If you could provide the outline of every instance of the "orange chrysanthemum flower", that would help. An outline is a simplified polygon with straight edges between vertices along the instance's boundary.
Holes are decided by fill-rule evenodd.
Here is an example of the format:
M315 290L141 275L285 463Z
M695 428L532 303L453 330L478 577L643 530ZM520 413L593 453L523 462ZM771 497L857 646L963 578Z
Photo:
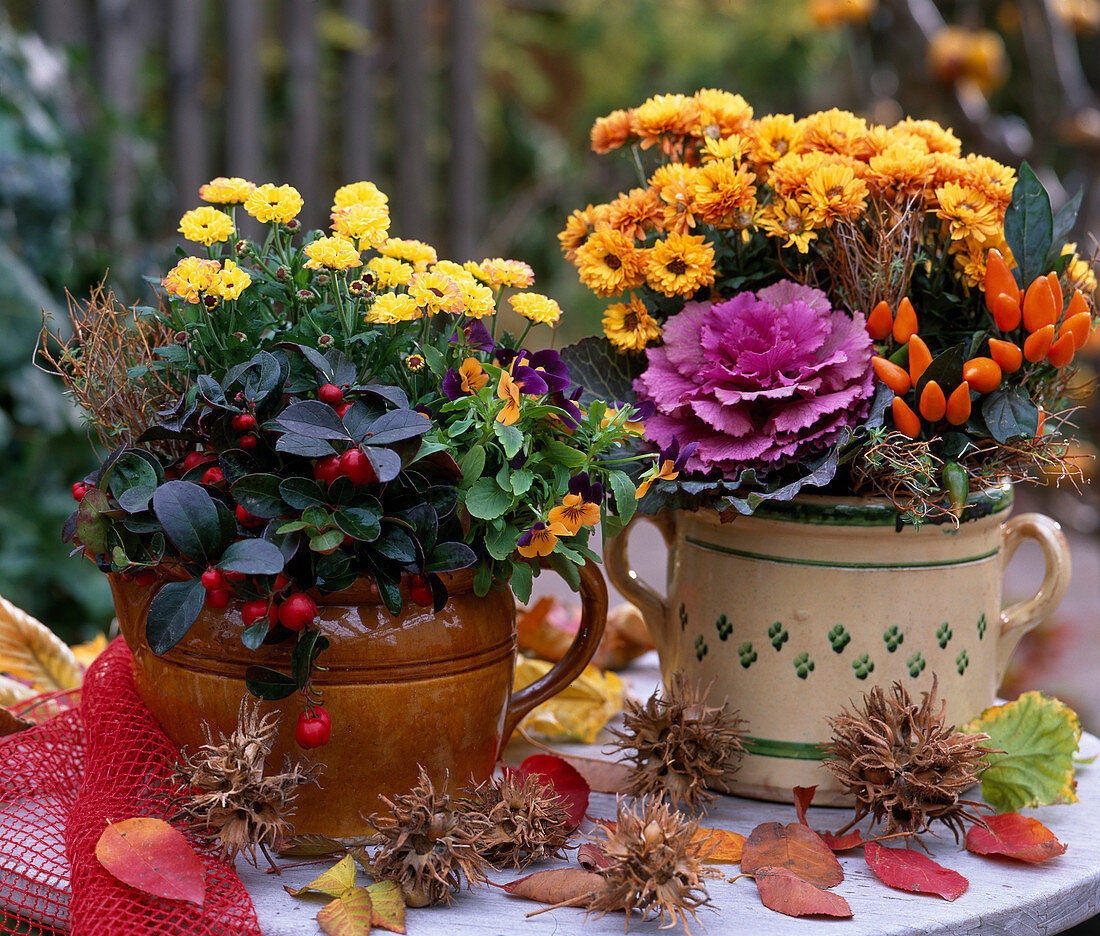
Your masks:
M712 139L720 139L731 135L744 133L748 129L753 117L753 109L741 95L717 89L701 89L694 96L700 112L691 131L696 135Z
M952 156L960 156L962 149L962 143L949 128L945 129L936 121L906 118L896 123L892 130L907 133L923 138L931 153L941 153Z
M870 157L872 151L870 138L866 121L849 112L834 108L827 111L816 112L799 122L800 144L804 149L834 153L859 159Z
M668 233L665 238L657 241L650 250L646 270L646 282L652 289L669 297L678 296L689 297L704 286L711 285L715 280L714 253L711 244L705 242L703 236L683 235Z
M897 194L908 196L916 195L926 188L935 168L935 159L922 144L906 142L887 146L883 151L871 157L869 161L869 172L865 180L871 190L891 197Z
M695 214L696 210L694 182L680 178L660 188L660 197L662 205L661 228L666 231L673 231L680 234L688 233L696 224Z
M758 225L771 237L783 240L782 247L787 248L795 246L799 252L804 254L808 252L810 244L817 236L815 223L810 208L793 198L776 198L763 211Z
M694 189L696 212L704 222L713 226L728 227L735 216L744 212L751 214L755 208L755 174L745 166L737 167L729 160L716 160L704 164L695 176Z
M613 296L641 285L645 280L645 251L637 248L629 238L605 224L600 224L576 253L576 261L581 281L599 296Z
M622 351L642 351L648 344L659 339L662 333L660 325L650 314L642 302L632 293L628 302L612 304L605 311L602 322L605 335L614 346Z
M1001 228L1001 221L996 205L988 200L984 194L975 188L954 183L948 183L934 192L938 203L935 214L945 221L950 238L955 241L971 237L981 243L999 235Z
M792 115L772 114L763 117L753 122L748 132L753 144L752 149L752 158L759 165L770 166L789 153L797 152L800 135L799 126Z
M813 171L809 177L803 201L809 208L816 225L830 226L837 218L851 218L861 213L865 208L869 192L866 183L856 177L851 167L843 165L824 165Z
M506 287L529 288L534 282L534 275L530 266L525 262L501 258L484 259L480 265L484 278L488 285L495 288Z
M662 213L660 200L655 192L650 189L635 188L610 203L608 216L611 227L636 240L644 240L647 232L662 229Z
M598 118L594 123L590 133L591 147L597 154L604 154L625 144L631 135L632 117L632 112L626 110L616 109L606 116Z
M601 205L596 208L590 204L583 210L574 210L566 221L566 226L557 236L562 250L566 259L570 262L575 261L576 249L584 244L599 220L607 220L609 213L607 205Z
M631 129L633 134L639 137L643 150L660 143L664 152L669 153L678 139L686 136L697 123L700 111L696 99L680 94L665 94L651 97L632 112Z
M999 212L1003 215L1011 202L1011 196L1016 180L1015 171L991 158L974 154L968 154L963 161L962 169L959 181L970 186L979 191L998 207Z

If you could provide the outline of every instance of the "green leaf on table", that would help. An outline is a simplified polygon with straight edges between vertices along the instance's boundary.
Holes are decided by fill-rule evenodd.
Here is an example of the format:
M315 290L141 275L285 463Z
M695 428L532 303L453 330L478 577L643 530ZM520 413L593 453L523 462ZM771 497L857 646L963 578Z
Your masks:
M1048 194L1031 167L1025 161L1020 167L1004 222L1004 237L1018 266L1022 280L1021 285L1025 287L1045 271L1047 257L1052 247L1053 235L1053 214Z
M1038 692L1029 692L1021 695L1016 701L989 708L977 718L959 729L967 733L986 733L990 738L984 745L1005 752L986 755L987 765L981 776L981 791L986 802L998 812L1011 812L1034 806L1077 802L1074 758L1082 732L1078 716L1061 701Z

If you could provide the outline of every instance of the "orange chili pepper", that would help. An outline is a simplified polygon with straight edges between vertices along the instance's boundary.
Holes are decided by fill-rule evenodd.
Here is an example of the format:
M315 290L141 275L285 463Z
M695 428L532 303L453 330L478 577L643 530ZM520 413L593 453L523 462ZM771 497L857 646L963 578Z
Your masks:
M990 338L989 343L991 357L1001 368L1002 373L1013 373L1022 365L1023 357L1021 349L1013 342Z
M892 333L895 340L900 344L908 342L912 336L918 332L918 320L914 309L908 297L904 297L899 304L898 310L892 326Z
M866 326L868 332L874 341L881 341L890 335L893 327L893 318L888 303L884 300L878 303L867 317Z
M1038 408L1038 414L1037 429L1035 438L1039 438L1043 435L1045 423L1046 414L1044 409Z
M1003 294L1015 299L1019 294L1019 288L1013 275L999 250L992 248L988 251L986 258L986 269L984 283L987 306L993 311L989 304L991 297Z
M932 356L925 342L918 335L914 334L909 338L908 347L908 359L909 375L914 386L932 360Z
M1000 366L994 359L987 357L974 357L963 364L963 378L971 387L980 393L989 393L996 389L1000 383L1002 376L1002 370Z
M969 418L972 407L970 395L970 384L964 379L949 396L946 403L945 415L948 422L953 425L963 425Z
M920 414L930 422L937 422L945 416L947 402L944 393L937 382L933 380L928 380L922 391L919 403Z
M902 395L910 389L911 384L909 375L903 368L883 357L877 355L872 357L872 366L879 379L897 395Z
M1022 305L1023 321L1028 332L1034 333L1049 325L1053 326L1057 321L1058 316L1054 297L1051 292L1049 283L1046 277L1040 276L1033 281L1026 291Z
M1055 303L1056 316L1055 322L1062 312L1064 307L1064 295L1061 283L1056 272L1051 271L1047 276L1048 285Z
M999 294L991 298L987 295L986 300L998 329L1003 332L1011 332L1019 326L1022 318L1022 312L1018 301L1013 297L1003 294Z
M895 427L898 431L912 439L916 438L920 432L920 420L900 396L895 396L892 402L892 414Z
M1056 368L1064 367L1072 361L1076 348L1073 333L1068 333L1056 339L1052 344L1047 354L1047 361Z
M1069 333L1073 337L1075 350L1080 349L1087 340L1091 326L1091 317L1088 311L1067 317L1058 331L1058 339Z
M1028 336L1024 343L1023 354L1028 361L1034 363L1044 359L1052 346L1055 335L1055 329L1053 324L1048 324Z

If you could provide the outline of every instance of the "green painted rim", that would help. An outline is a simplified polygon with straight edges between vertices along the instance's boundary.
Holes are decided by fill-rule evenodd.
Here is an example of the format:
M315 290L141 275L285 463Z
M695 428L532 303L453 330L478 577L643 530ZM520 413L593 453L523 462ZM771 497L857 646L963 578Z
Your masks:
M747 753L751 755L800 760L824 760L827 755L822 744L812 743L790 742L771 739L758 738L749 736L744 739Z
M862 570L937 569L979 562L996 556L1001 551L998 547L983 553L948 560L914 561L887 563L859 562L834 562L826 560L805 559L772 555L737 549L714 543L690 536L685 536L685 542L702 549L743 559L788 565L839 569Z
M891 503L882 498L832 498L815 495L801 495L787 501L770 500L761 502L752 513L754 517L770 520L828 526L891 527L901 529L898 512ZM959 519L964 522L973 520L1010 510L1013 503L1013 493L1010 487L990 489L972 494ZM940 521L930 520L925 525L933 525Z

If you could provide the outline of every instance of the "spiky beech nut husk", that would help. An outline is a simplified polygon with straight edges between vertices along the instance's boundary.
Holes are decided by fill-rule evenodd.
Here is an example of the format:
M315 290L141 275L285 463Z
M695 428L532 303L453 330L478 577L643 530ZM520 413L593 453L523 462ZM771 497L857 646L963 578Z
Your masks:
M170 780L172 787L168 795L175 809L175 818L184 819L193 831L218 843L223 857L231 859L243 851L255 865L257 847L264 851L292 833L291 817L298 787L316 780L320 768L286 760L282 773L265 776L265 766L279 732L280 713L272 712L260 717L258 703L252 707L245 695L239 709L237 727L230 737L221 736L215 744L209 724L202 724L207 743L191 755L185 751Z
M475 847L491 864L519 869L533 862L562 857L562 851L573 831L564 800L548 785L535 774L521 776L510 771L501 777L494 777L473 788L463 804L475 832Z
M703 809L715 798L708 788L728 790L726 781L736 772L744 752L744 721L723 702L719 707L706 704L710 686L703 690L698 683L689 681L681 670L672 675L668 688L653 693L644 705L629 699L624 703L623 730L611 729L613 739L610 744L625 754L625 759L632 762L627 792L634 796L663 796L674 805L682 801L691 813Z
M468 886L485 882L489 864L474 847L475 831L466 813L453 807L445 783L438 792L421 766L417 786L408 794L380 798L390 809L390 815L372 816L369 822L383 841L372 861L372 872L379 880L392 880L400 886L408 906L417 907L450 903L460 883L460 875L464 876Z
M981 745L990 736L983 734L964 734L945 724L943 703L936 700L938 683L934 673L931 690L922 694L921 704L914 703L900 682L893 683L889 694L877 685L864 695L861 706L829 719L833 737L827 745L825 765L856 800L854 824L869 814L874 824L887 823L886 833L919 834L937 820L950 827L957 841L966 821L985 824L975 810L984 804L960 796L977 783L984 765L983 757L995 750Z
M601 826L596 841L610 864L600 871L606 879L587 904L589 912L601 916L614 911L625 911L629 922L630 914L637 910L645 917L656 916L668 927L680 922L688 933L688 914L697 920L696 910L710 902L704 880L721 876L718 871L703 864L709 849L705 842L694 841L700 820L690 819L655 797L645 797L636 801L632 808L619 800L615 830Z

